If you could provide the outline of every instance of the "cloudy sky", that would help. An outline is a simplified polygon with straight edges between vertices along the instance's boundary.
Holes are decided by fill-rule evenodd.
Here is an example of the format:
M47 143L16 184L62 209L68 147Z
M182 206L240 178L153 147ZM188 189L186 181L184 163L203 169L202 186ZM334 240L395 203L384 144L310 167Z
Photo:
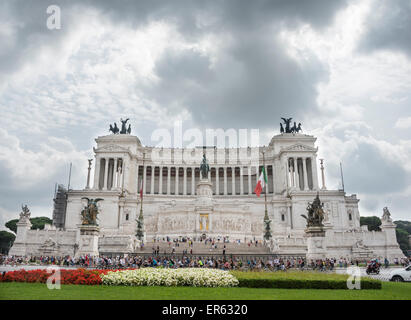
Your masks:
M130 116L133 131L145 145L155 145L150 136L155 129L168 128L175 120L182 120L184 128L259 128L262 146L277 132L281 116L292 117L303 124L304 132L318 137L319 156L325 159L327 188L335 189L340 186L339 162L343 163L346 192L359 195L361 215L381 215L383 206L388 206L394 219L411 219L411 0L308 1L286 0L248 1L58 1L2 0L0 7L0 224L18 216L22 203L28 203L33 216L51 216L55 182L67 184L69 163L73 162L72 188L85 188L87 159L91 157L95 137L107 134L108 124ZM47 29L47 6L57 4L61 10L61 29Z

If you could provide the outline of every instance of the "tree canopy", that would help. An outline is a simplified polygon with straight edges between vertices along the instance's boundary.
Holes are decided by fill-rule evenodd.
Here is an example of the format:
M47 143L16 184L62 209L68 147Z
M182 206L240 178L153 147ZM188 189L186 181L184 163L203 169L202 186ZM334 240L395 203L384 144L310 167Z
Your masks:
M406 256L408 252L410 249L411 251L411 247L409 243L408 237L411 233L411 222L409 221L395 221L393 222L397 225L396 232L397 240L399 244L401 249Z
M7 254L13 243L15 239L15 235L7 231L2 230L1 232L0 230L0 253Z
M31 229L44 229L44 225L47 224L52 224L52 220L50 218L46 217L34 217L30 219L31 225L32 223ZM18 219L14 219L5 223L5 226L15 233L17 232L17 225Z
M360 217L360 225L367 225L369 231L381 231L380 224L381 226L381 220L379 217L375 216L371 216L369 217Z

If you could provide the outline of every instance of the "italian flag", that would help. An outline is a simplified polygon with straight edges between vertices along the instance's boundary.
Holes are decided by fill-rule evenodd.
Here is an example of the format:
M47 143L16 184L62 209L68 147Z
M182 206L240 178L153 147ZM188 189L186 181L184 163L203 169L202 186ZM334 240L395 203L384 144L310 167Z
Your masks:
M259 179L255 188L254 191L259 198L260 196L260 195L268 180L267 181L267 176L265 171L265 167L262 167L262 171L260 175Z

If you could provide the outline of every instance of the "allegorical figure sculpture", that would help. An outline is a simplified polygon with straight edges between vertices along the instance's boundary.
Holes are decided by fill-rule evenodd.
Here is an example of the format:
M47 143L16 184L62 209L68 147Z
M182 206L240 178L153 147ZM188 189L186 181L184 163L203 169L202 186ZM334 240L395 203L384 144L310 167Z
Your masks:
M30 216L31 214L30 210L29 210L27 205L22 206L22 212L20 214L20 221L28 221L30 220Z
M306 219L307 223L307 228L312 227L321 227L323 226L322 222L324 219L324 212L323 208L324 204L320 202L319 196L318 192L317 195L313 202L308 204L307 209L307 215L309 216L301 215L301 216Z
M127 119L123 120L124 119L120 119L121 124L122 122L121 128L121 132L117 125L115 122L114 125L109 124L109 131L113 133L114 134L131 134L131 124L128 125L128 128L126 125L129 119L128 117Z
M292 118L280 118L284 121L285 127L284 129L283 124L280 123L280 133L297 133L301 131L302 131L301 124L300 122L297 126L296 122L293 123L295 124L291 127L290 123L291 123Z
M113 127L110 123L110 126L109 131L113 132L113 134L118 134L119 132L119 130L116 123L115 122Z
M202 162L200 166L200 169L201 175L203 179L207 179L208 177L209 167L205 154L203 154L203 158Z
M391 215L387 207L384 207L383 209L383 213L382 220L388 222L392 222Z
M81 212L82 221L82 225L97 225L97 216L99 212L98 211L97 202L103 200L105 200L100 198L94 199L90 199L86 197L81 198L87 200L87 204Z
M126 134L127 132L126 124L129 119L128 117L127 119L123 120L124 119L120 119L120 120L122 124L122 125L121 129L120 134Z

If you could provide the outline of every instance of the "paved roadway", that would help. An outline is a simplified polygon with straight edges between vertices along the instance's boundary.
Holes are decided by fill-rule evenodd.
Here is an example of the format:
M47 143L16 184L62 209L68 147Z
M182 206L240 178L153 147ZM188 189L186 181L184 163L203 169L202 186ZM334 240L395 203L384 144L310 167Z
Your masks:
M398 269L398 267L394 267L384 268L385 267L380 268L380 272L378 275L376 274L367 275L366 273L366 269L365 267L361 267L360 269L362 278L363 277L369 277L375 279L377 279L383 281L389 281L390 277L390 274L392 270ZM346 269L344 268L337 268L336 271L337 274L342 274L347 273Z

